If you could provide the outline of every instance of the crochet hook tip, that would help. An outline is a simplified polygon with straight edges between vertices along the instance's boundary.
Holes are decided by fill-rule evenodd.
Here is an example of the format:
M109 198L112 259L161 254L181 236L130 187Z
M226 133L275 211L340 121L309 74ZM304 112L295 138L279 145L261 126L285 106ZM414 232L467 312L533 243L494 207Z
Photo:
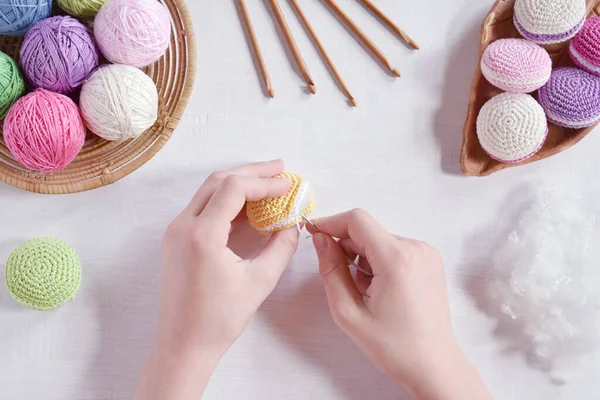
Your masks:
M393 75L397 77L401 77L401 75L400 71L396 68L395 67L392 71Z
M357 103L355 99L354 98L350 98L349 101L352 107L357 107Z
M270 98L274 98L275 96L274 90L273 89L269 89L268 92L268 94Z
M314 95L316 94L316 86L313 84L309 84L308 86L308 90Z

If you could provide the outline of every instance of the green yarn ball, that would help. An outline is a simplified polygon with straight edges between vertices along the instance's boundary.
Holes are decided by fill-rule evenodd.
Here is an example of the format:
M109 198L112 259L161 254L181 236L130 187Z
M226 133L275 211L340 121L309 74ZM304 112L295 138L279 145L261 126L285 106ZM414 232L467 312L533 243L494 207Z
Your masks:
M105 0L58 0L58 3L61 8L71 15L77 17L95 17L101 7L105 2Z
M25 242L11 253L6 264L6 282L9 290L14 298L23 305L38 310L46 311L56 309L60 307L73 299L79 287L81 278L81 265L77 254L73 248L60 240L48 238L40 238Z
M25 86L23 77L15 61L11 57L0 51L0 119L4 119L10 108L25 92Z

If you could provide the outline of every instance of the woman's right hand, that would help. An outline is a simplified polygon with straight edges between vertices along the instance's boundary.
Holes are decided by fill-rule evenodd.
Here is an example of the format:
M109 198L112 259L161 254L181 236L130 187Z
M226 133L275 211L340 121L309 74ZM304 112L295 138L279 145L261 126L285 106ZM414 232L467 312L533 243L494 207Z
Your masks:
M366 356L381 370L402 384L418 399L447 400L492 399L477 372L460 349L455 339L451 321L444 268L440 254L425 243L395 236L386 231L370 214L360 209L313 221L321 232L311 231L319 259L320 269L333 319L344 332L349 335ZM372 270L373 278L359 271L354 279L349 268L348 258L354 260L358 255L361 269Z

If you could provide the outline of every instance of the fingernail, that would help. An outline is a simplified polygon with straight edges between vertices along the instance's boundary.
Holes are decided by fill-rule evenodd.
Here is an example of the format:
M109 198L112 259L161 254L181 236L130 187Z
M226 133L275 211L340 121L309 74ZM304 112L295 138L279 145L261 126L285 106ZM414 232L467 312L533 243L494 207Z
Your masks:
M328 245L328 241L326 236L322 233L317 233L313 236L313 240L316 250L318 254L321 254L327 250Z

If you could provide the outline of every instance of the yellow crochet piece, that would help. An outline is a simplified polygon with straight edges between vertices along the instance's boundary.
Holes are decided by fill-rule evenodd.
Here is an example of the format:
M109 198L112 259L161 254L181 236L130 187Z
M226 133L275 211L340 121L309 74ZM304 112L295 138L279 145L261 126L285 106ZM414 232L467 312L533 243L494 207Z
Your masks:
M263 234L268 234L283 230L302 222L302 216L308 217L313 210L315 204L314 193L309 183L296 174L289 173L285 173L276 176L276 178L288 178L292 183L290 191L283 196L277 198L261 200L254 202L247 202L246 207L248 220L251 226Z

